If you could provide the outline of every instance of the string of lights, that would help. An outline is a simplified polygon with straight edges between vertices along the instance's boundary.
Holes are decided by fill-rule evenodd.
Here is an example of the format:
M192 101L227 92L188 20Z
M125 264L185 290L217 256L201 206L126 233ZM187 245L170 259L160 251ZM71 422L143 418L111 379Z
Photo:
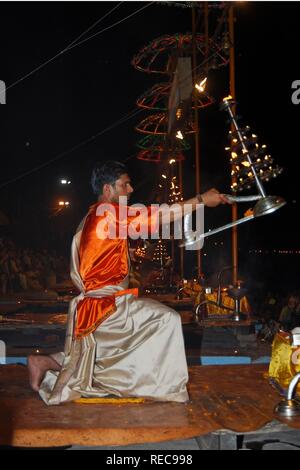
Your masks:
M138 124L135 128L138 132L146 134L157 135L168 135L168 117L166 113L156 113L158 114L149 115ZM190 134L195 132L194 124L191 120L186 123L185 134Z
M245 189L249 189L255 185L255 178L247 155L249 155L260 180L268 182L270 179L275 178L284 170L277 165L273 167L273 159L269 153L265 144L259 144L257 135L251 132L250 126L243 128L239 127L239 131L242 136L244 145L242 146L237 137L238 137L236 132L229 131L230 146L225 148L226 151L230 153L231 173L233 180L231 187L232 192L239 192Z
M156 2L159 4L165 6L174 7L178 7L186 9L187 8L192 8L196 2L177 2L171 1L173 2ZM198 1L197 3L199 3Z
M161 239L159 239L155 247L152 259L153 262L159 263L161 267L163 267L167 260L170 259L167 250L166 242Z
M167 99L170 93L172 83L171 85L170 81L165 83L160 83L156 84L150 89L145 92L138 98L136 102L137 106L146 109L150 110L167 111ZM215 101L205 92L205 88L201 83L194 85L196 89L202 93L197 95L197 99L195 101L192 105L191 109L200 109L210 105ZM163 99L165 103L160 103ZM206 82L207 78L204 78L205 82Z
M167 200L168 204L172 204L177 203L183 201L183 198L180 190L178 184L177 176L172 176L171 174L168 178L164 173L161 176L161 181L158 186L161 193L167 193Z
M158 186L158 201L170 204L181 202L183 198L179 186L176 173L178 170L176 162L184 160L184 156L181 150L175 151L174 146L185 145L185 135L195 132L194 123L190 115L192 109L198 109L210 105L213 101L205 91L207 79L207 74L210 68L217 68L228 63L228 58L222 55L222 45L218 46L217 40L209 38L209 55L207 48L206 36L201 34L193 35L189 33L185 34L179 34L165 35L154 40L138 52L132 60L132 64L137 70L149 73L162 73L170 76L169 82L156 84L137 99L137 106L147 110L159 111L143 119L135 128L139 132L147 135L136 145L141 148L137 156L140 160L154 161L161 165L162 170ZM191 62L175 60L173 56L187 58L192 56L194 40L198 52L201 56L200 64L192 69ZM167 256L167 248L160 239L154 251L153 261L159 261L163 267L163 258ZM199 99L191 100L193 86L192 82L196 77L191 74L198 69L203 70L202 65L205 61L207 65L205 70L206 76L200 75L196 79L194 95ZM179 98L175 105L170 105L172 98L172 93ZM187 87L189 91L181 91L180 85ZM175 77L174 72L181 64L181 67ZM171 108L175 110L175 115L170 115ZM161 105L163 99L165 106Z
M149 134L143 136L136 144L137 147L143 150L150 150L150 149L158 151L164 151L162 150L171 151L188 151L191 147L187 140L176 140L176 146L175 148L169 144L170 145L168 148L168 142L165 136L157 135L153 134Z
M192 1L188 2L184 1L181 2L169 1L164 2L160 1L155 3L165 6L172 7L177 7L185 9L189 8L193 8L195 7L200 8L204 5L202 5L203 2ZM217 2L207 2L208 4L208 8L213 9L219 9L223 8L223 4L224 2L219 1Z
M193 120L186 115L191 113L191 109L199 109L210 105L213 101L205 91L207 77L201 76L199 82L194 85L198 93L192 102L180 101L177 106L175 120L170 114L170 100L173 92L174 96L174 66L181 60L180 74L177 74L177 94L181 86L186 87L192 76L198 66L191 71L189 66L183 59L173 60L173 53L177 57L182 56L187 57L192 55L194 41L198 52L201 56L200 67L204 61L212 61L206 68L206 75L210 68L217 68L228 63L228 58L222 55L222 45L218 44L214 34L213 39L209 38L209 49L214 54L207 54L206 36L202 34L193 35L189 33L183 34L178 33L170 35L164 35L151 41L148 45L144 46L133 58L132 64L137 70L152 73L164 73L169 75L171 79L166 83L160 83L154 86L137 99L137 105L145 109L160 111L143 119L135 128L138 132L162 136L168 136L171 141L178 140L184 141L184 135L195 132ZM161 162L169 150L170 156L174 154L172 146L167 150L168 144L164 141L165 149L149 148L139 152L138 158L142 160ZM181 160L185 157L180 154L174 156L175 160ZM171 126L175 132L170 134ZM163 99L165 106L160 104ZM162 63L158 64L159 58Z
M179 33L169 35L164 35L155 39L147 45L145 46L133 57L132 64L136 69L143 72L151 73L170 74L169 61L164 58L165 55L169 55L172 51L177 50L183 51L185 54L192 53L192 47L193 41L195 39L197 51L201 54L203 59L206 58L206 40L205 35L197 33L195 37L190 33L183 34ZM228 61L229 60L222 55L222 45L212 38L209 38L209 49L214 52L213 56L214 60L211 66L215 69L227 65Z

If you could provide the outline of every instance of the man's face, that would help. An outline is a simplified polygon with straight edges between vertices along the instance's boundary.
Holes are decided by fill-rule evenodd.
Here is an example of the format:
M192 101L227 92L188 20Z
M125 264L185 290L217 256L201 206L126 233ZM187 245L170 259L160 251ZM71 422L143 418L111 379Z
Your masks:
M111 191L111 201L114 202L119 203L119 197L122 196L127 198L127 202L130 198L131 194L133 191L133 187L131 186L131 182L130 178L127 173L120 176L120 178L113 184L115 185L110 185Z
M291 296L288 301L288 306L290 309L294 309L298 306L299 302L299 299L297 297L293 296Z

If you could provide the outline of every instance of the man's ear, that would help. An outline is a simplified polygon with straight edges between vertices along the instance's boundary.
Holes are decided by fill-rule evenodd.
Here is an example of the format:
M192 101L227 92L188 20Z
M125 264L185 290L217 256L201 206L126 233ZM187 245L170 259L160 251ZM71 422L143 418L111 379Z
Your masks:
M109 184L104 184L103 187L103 194L107 196L109 196L111 193L111 185Z

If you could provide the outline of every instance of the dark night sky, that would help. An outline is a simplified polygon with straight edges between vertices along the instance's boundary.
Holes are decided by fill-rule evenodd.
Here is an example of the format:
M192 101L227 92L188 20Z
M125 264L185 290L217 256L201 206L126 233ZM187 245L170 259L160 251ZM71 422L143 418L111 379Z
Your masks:
M191 10L154 4L123 23L66 53L7 91L7 105L0 107L1 137L0 141L1 163L0 185L9 180L49 160L112 124L134 109L136 98L158 81L163 81L164 77L137 72L131 65L132 57L145 45L155 38L167 33L191 31ZM298 144L300 107L291 103L291 83L298 78L298 22L300 6L297 2L236 2L236 70L238 113L268 147L276 163L284 167L284 174L266 186L267 192L285 196L289 204L277 213L240 228L241 242L249 246L299 247L299 229L295 226L299 213L299 166ZM35 227L36 241L45 236L44 230L60 230L62 239L69 238L93 197L89 185L91 168L96 160L111 158L123 160L136 153L135 144L139 137L133 127L145 114L140 115L109 131L84 146L40 170L33 173L0 189L0 209L22 220L23 234L31 237L30 228ZM0 2L1 78L8 86L60 51L88 27L117 3L110 2ZM224 149L228 128L217 104L200 114L203 190L216 185L221 191L228 192L228 168ZM132 158L129 163L137 189L136 200L146 200L154 180L154 167ZM72 179L72 192L68 195L73 204L66 219L49 217L59 191L58 178L65 175ZM124 17L146 4L142 2L125 2L93 30L88 36ZM228 69L214 73L208 89L218 100L228 93ZM228 209L220 208L210 215L208 220L213 226L229 221ZM194 195L190 179L194 175L191 153L186 162L186 197Z

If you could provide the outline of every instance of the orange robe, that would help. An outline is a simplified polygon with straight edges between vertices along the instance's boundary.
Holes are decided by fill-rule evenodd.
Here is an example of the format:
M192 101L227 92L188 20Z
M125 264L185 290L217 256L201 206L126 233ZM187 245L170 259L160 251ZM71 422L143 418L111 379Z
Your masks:
M136 227L154 233L159 229L155 211L151 213L150 208L147 208L147 217L128 215L128 207L124 206L121 214L119 204L111 204L112 211L104 210L99 202L92 205L85 220L79 247L79 272L83 282L85 292L93 291L109 285L119 285L129 273L128 240L122 237L129 224L137 223ZM87 296L78 303L77 310L75 332L75 338L81 338L96 330L99 325L109 316L116 311L115 297L130 293L138 296L138 288L122 290L113 295L100 298L91 297ZM107 220L114 225L116 238L104 238L109 228ZM105 226L106 232L102 230ZM100 213L104 215L96 215Z

